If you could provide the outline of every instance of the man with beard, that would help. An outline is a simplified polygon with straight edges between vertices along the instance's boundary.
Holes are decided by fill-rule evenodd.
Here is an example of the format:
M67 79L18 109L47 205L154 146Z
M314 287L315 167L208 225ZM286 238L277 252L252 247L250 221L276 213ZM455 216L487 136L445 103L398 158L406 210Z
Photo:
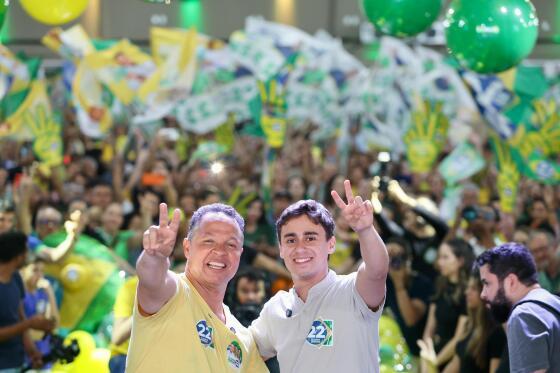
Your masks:
M510 372L560 372L560 299L546 290L541 288L537 281L536 265L528 249L523 245L516 243L508 243L496 247L480 255L475 262L480 269L480 274L483 285L481 297L488 304L495 319L501 323L507 321L507 332L510 366Z

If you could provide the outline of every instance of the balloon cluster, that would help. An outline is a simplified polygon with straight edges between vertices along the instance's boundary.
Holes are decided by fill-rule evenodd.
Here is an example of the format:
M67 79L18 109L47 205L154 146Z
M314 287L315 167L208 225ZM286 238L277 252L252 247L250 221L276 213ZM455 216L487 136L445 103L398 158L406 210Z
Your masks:
M539 22L533 4L528 0L453 0L449 7L444 24L446 32L448 50L462 66L480 73L498 73L515 66L531 52L537 40ZM383 33L399 37L410 37L425 31L439 15L442 5L442 0L362 0L363 10L368 19Z
M407 372L412 370L412 362L406 342L403 337L400 329L397 323L390 317L383 315L379 321L379 326L380 348L379 352L380 368L380 372L392 373L393 372Z

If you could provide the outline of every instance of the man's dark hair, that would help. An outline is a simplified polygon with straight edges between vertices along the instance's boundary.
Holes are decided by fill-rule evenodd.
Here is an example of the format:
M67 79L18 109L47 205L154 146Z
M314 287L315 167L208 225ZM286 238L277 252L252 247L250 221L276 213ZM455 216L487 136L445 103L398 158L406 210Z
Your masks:
M213 203L215 204L206 205L199 208L195 211L192 217L189 225L189 229L187 235L187 239L191 240L194 232L200 224L201 221L204 216L211 213L220 213L225 215L233 219L237 224L242 234L244 231L244 220L238 212L231 206L219 203Z
M19 256L26 253L27 249L27 237L24 233L17 231L5 232L7 233L0 234L0 263L7 263Z
M276 228L278 240L281 241L281 229L289 220L305 215L316 224L320 224L325 230L327 240L334 236L335 223L331 214L321 203L314 200L301 200L287 207L281 214L276 223Z
M499 281L503 281L509 274L515 274L522 283L527 286L531 286L538 282L538 276L534 259L528 249L520 243L510 242L498 246L481 254L476 260L476 266L479 268L487 264L490 272L498 277Z

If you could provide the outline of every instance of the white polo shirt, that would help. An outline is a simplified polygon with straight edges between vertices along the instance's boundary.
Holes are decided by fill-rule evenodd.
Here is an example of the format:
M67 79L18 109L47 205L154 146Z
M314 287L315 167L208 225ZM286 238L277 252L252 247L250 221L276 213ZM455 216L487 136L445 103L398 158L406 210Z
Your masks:
M356 273L343 276L337 275L331 270L322 281L310 289L306 302L302 301L293 288L289 292L281 291L266 303L260 315L249 328L253 335L261 354L266 359L277 355L281 373L341 373L379 373L378 352L379 348L378 323L383 307L373 312L358 293L356 287Z

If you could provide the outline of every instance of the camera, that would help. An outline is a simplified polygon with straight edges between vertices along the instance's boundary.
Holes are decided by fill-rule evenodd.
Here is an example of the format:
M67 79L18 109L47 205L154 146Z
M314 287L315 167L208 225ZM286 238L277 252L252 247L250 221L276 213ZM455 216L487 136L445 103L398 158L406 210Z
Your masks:
M64 340L61 336L55 335L50 335L50 351L47 355L43 356L43 361L45 364L51 362L59 361L62 363L67 364L73 362L75 358L79 355L80 349L78 343L76 339L72 339L69 345L64 346Z
M43 340L48 339L50 351L51 352L41 357L44 365L58 361L64 364L72 363L79 354L80 350L77 339L72 339L69 345L64 346L64 338L58 335L46 333L43 338ZM22 368L22 373L33 369L30 362Z

